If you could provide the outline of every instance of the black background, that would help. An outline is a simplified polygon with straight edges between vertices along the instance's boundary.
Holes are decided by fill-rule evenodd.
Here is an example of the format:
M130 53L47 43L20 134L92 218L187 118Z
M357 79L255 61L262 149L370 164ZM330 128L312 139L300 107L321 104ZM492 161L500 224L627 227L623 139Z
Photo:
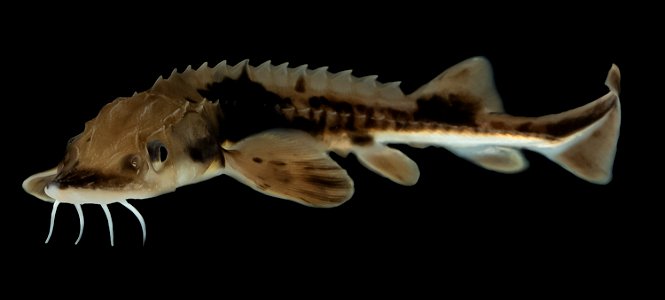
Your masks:
M5 141L8 156L3 187L9 195L3 198L1 233L4 247L23 253L121 253L153 251L170 255L169 262L193 260L216 266L260 260L312 264L333 260L370 263L390 269L395 265L464 271L519 268L527 274L533 270L579 268L608 272L630 263L616 260L629 246L641 243L641 229L655 222L646 215L651 197L629 183L639 172L632 171L630 147L639 143L635 111L643 109L642 67L653 61L647 43L653 39L647 21L632 22L627 12L591 10L532 8L529 14L491 12L488 18L469 8L441 11L431 6L360 11L348 7L329 15L326 8L304 12L273 12L269 9L218 10L199 8L200 12L171 13L141 12L102 17L102 11L73 16L29 17L22 24L41 22L33 29L12 30L7 44L10 81L6 110L18 121L5 120L10 139ZM526 152L531 167L521 174L505 175L483 170L441 149L399 147L421 166L421 180L415 187L401 187L361 167L353 156L336 159L355 180L356 193L350 201L335 209L315 209L260 194L226 176L180 188L176 192L150 199L131 201L147 221L148 239L143 247L139 225L129 211L116 204L110 206L115 224L115 247L111 250L103 211L96 205L83 205L87 223L80 245L74 246L79 224L74 207L61 204L51 243L44 245L52 206L23 192L20 186L25 177L58 164L68 139L82 131L84 122L94 117L102 106L117 97L148 89L157 77L185 67L227 60L234 63L248 57L254 66L270 59L273 63L308 64L312 68L329 65L332 72L353 69L356 76L377 74L381 82L400 81L405 92L412 91L456 63L476 55L487 56L494 66L496 84L508 114L534 116L564 111L587 103L607 93L604 81L612 62L621 67L623 121L612 183L602 186L584 182L536 153Z

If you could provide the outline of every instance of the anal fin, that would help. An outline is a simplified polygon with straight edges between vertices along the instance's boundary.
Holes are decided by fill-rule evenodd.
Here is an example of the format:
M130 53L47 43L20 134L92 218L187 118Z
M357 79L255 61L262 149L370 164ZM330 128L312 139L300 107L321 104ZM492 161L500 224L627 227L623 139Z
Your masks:
M447 149L458 156L466 159L473 163L486 169L502 173L516 173L525 170L528 166L528 162L520 151L512 148L493 146L484 146L480 147L463 147L449 148Z
M416 163L400 151L381 144L364 147L358 147L353 150L361 164L378 174L387 178L398 184L409 186L417 183L420 173L418 166Z
M231 147L224 153L227 164L224 173L231 176L258 191L268 195L297 202L305 205L317 207L334 207L343 203L351 197L354 191L353 182L345 170L329 157L324 147L310 135L302 131L294 130L277 129L259 133L244 139Z

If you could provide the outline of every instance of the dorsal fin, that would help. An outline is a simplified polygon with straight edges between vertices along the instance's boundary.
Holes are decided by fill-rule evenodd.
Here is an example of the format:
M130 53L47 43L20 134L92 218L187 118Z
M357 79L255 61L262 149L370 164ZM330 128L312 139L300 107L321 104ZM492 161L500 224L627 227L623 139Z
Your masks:
M504 112L502 101L496 90L493 78L492 68L490 62L484 57L475 57L466 60L446 70L434 79L408 96L414 100L430 98L436 96L441 96L448 99L450 95L457 95L466 101L475 101L475 104L487 113L492 112Z

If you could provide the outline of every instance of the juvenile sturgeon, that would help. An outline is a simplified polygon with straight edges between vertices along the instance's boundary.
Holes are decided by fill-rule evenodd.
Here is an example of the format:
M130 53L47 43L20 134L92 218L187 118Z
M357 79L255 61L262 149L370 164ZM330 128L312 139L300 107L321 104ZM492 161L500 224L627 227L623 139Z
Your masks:
M411 94L405 96L397 83L379 83L376 76L353 77L350 70L332 74L325 67L311 70L305 65L290 69L286 64L275 66L268 61L254 68L246 60L231 66L224 61L211 68L205 63L195 70L189 67L181 74L175 70L168 79L159 78L151 89L128 97L121 97L104 106L97 117L86 123L84 131L70 140L65 157L57 167L31 176L23 182L23 188L38 199L53 203L49 233L46 242L50 240L58 204L67 203L75 205L80 221L79 243L84 225L81 204L100 204L107 216L112 246L113 242L113 224L107 205L118 202L128 208L140 221L145 243L146 232L145 223L140 214L127 200L149 198L174 191L178 187L199 182L224 174L232 177L261 193L315 207L335 207L350 199L354 191L353 179L327 154L332 151L343 156L353 153L365 167L399 184L412 185L419 180L419 168L415 162L387 144L407 144L418 147L431 146L444 147L458 156L486 169L503 173L517 173L529 166L519 149L526 149L540 153L580 178L595 184L607 184L611 179L621 117L619 96L620 72L616 65L612 65L606 80L609 92L591 103L565 112L539 117L517 117L506 114L495 87L490 63L484 57L475 57L453 66Z

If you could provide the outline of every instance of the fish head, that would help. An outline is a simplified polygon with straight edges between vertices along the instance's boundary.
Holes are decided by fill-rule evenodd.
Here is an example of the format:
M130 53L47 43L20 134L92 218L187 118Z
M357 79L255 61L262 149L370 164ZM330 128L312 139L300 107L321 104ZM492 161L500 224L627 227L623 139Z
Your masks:
M27 192L45 201L78 204L90 203L103 204L118 202L128 199L145 199L173 191L179 186L200 181L215 175L213 170L219 170L222 158L221 149L215 138L215 125L211 125L216 105L206 101L197 103L181 99L174 99L148 93L140 93L128 98L119 98L105 106L94 119L87 122L84 131L69 141L64 158L56 168L33 175L24 181L23 186Z

